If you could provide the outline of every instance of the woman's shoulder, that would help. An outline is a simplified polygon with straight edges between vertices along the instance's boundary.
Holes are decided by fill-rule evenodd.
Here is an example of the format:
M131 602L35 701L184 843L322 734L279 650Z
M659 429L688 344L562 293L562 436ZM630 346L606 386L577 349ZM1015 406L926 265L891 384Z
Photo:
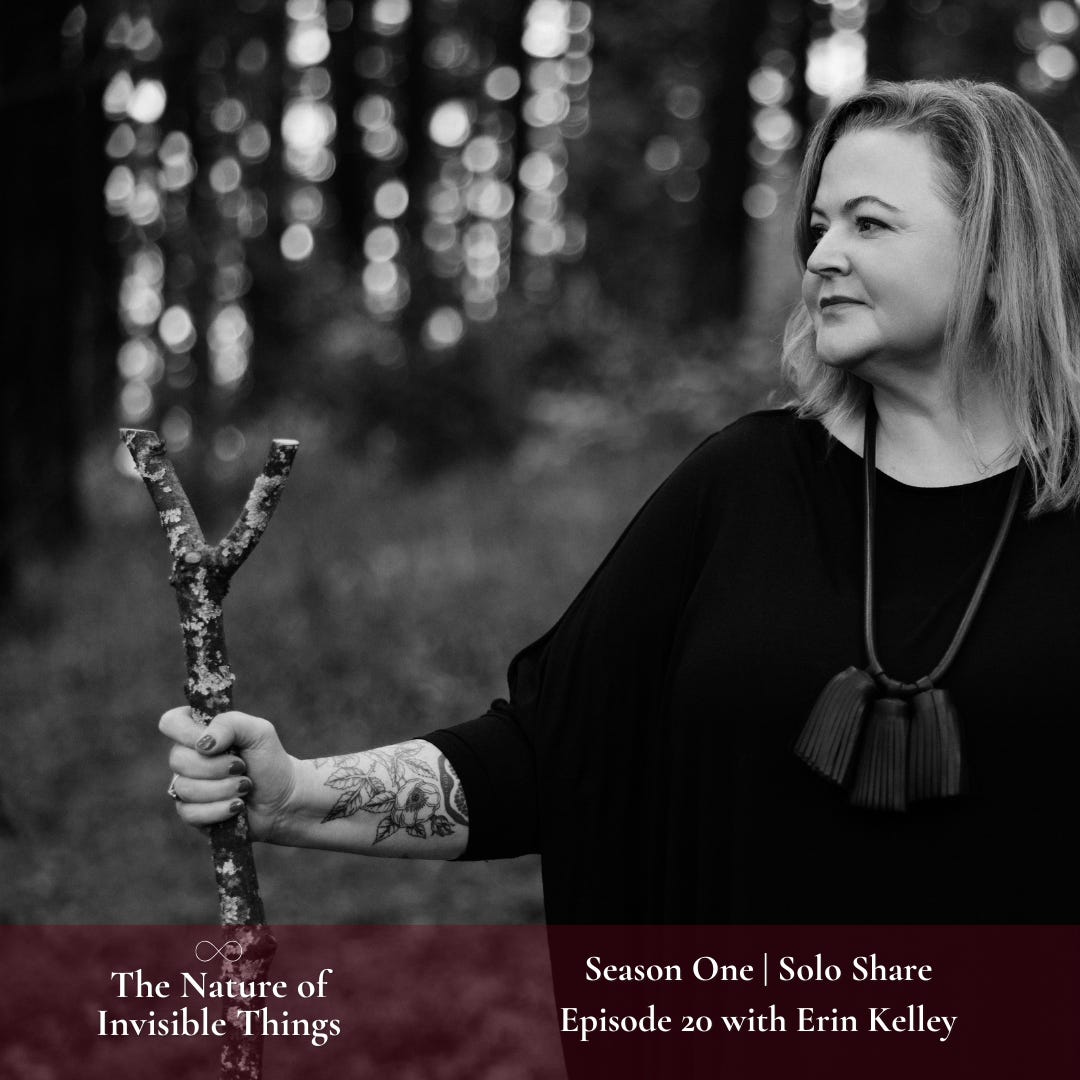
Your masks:
M661 488L670 506L696 507L698 512L703 505L731 505L733 497L740 506L745 501L771 500L792 487L803 488L820 472L819 466L828 459L830 436L818 420L800 417L794 408L774 408L747 413L706 438L675 468Z
M820 453L829 441L829 435L818 419L801 417L793 406L753 411L740 417L706 438L687 458L683 465L716 470L752 468L758 470Z

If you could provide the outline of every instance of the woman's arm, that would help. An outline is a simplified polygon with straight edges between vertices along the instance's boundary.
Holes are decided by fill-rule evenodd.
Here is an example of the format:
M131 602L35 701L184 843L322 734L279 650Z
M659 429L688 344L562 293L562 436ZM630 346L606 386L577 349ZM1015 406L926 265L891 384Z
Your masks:
M404 858L454 859L464 852L468 836L468 810L461 784L445 755L430 742L415 740L341 756L299 760L286 753L271 722L244 713L224 712L205 727L194 720L186 707L165 712L158 726L174 743L168 760L176 776L173 783L179 816L191 826L206 826L236 815L245 803L252 839L281 844Z

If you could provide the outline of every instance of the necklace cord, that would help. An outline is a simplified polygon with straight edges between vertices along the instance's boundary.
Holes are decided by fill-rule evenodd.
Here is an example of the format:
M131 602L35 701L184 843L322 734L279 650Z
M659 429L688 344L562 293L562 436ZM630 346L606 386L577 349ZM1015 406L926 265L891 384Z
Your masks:
M876 445L877 413L871 396L867 400L864 422L864 545L863 619L865 648L868 661L867 671L888 693L908 696L929 689L941 678L954 659L980 606L1016 512L1025 474L1022 464L1016 468L1004 514L978 582L957 629L945 653L930 674L913 683L894 680L885 673L877 655L874 620L874 525L876 514Z

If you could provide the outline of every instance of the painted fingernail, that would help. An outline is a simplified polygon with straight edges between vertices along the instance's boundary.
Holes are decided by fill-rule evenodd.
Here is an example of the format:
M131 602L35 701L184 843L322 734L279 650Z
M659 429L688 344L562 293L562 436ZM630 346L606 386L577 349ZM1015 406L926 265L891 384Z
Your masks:
M236 815L243 809L244 805L243 800L238 798L233 800L229 805L228 810L231 815Z
M229 775L240 775L246 772L246 764L240 759L236 759L230 763L228 770Z
M245 776L238 782L237 789L238 794L243 795L247 794L252 790L253 786L252 782L249 778Z
M196 744L196 748L205 752L213 749L216 744L216 740L213 735L207 734L200 738Z

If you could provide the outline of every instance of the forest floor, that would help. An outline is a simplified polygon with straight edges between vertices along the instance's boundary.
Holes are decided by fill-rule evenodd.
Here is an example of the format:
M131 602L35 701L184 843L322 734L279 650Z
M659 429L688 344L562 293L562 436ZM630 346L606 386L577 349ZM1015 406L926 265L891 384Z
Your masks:
M344 457L303 418L282 418L250 442L249 477L261 464L262 434L299 434L302 447L281 505L258 550L237 574L224 608L238 707L273 719L291 753L307 758L392 742L475 716L504 691L508 659L556 619L646 496L701 437L760 400L760 384L734 368L722 375L688 367L649 397L649 407L553 395L537 401L534 429L509 460L464 464L422 483L404 484L376 466ZM0 798L11 828L0 832L0 923L197 923L214 921L216 903L205 839L178 822L166 797L166 744L155 728L161 711L183 702L183 657L165 547L145 490L113 467L113 445L103 440L86 461L83 485L91 517L86 538L66 562L32 566L15 605L0 617L0 666L5 719L0 728ZM371 859L261 846L256 854L267 912L277 923L536 923L543 919L538 858L469 864Z
M312 416L283 414L249 434L242 488L213 498L219 520L196 504L211 539L227 527L272 435L299 437L302 446L280 506L258 548L236 575L224 607L237 707L272 718L290 752L306 758L385 744L475 716L504 691L508 660L559 616L645 498L701 437L761 402L764 385L752 366L686 364L626 396L545 393L533 401L529 431L507 460L464 463L423 482L405 482L382 464L346 457ZM86 534L67 560L29 564L14 604L0 614L0 923L24 965L63 973L64 987L11 972L11 994L0 997L0 1026L13 1036L0 1049L0 1075L59 1079L73 1060L87 1080L131 1071L130 1040L93 1038L94 1029L66 1021L101 1008L103 979L135 929L216 923L217 903L206 840L179 822L167 797L166 741L156 730L161 711L183 703L184 663L165 542L143 485L116 469L116 443L104 435L84 462L82 484L89 517ZM340 973L333 1009L343 1017L342 1061L349 1074L449 1080L564 1080L542 913L539 857L474 863L392 860L259 845L256 854L266 912L279 933L321 925L332 936L313 950ZM157 1075L204 1077L215 1052L191 1040L150 1040ZM265 1048L267 1078L310 1073L313 1053L305 1039L278 1039ZM286 949L274 964L305 962Z

